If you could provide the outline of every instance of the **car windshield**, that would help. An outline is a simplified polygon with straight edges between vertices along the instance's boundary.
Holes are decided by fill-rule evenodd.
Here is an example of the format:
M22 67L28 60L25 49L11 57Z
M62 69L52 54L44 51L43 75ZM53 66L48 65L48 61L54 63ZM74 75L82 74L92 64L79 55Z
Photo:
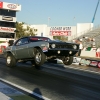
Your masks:
M51 39L50 38L42 37L31 37L30 40L30 42L41 41L51 41Z

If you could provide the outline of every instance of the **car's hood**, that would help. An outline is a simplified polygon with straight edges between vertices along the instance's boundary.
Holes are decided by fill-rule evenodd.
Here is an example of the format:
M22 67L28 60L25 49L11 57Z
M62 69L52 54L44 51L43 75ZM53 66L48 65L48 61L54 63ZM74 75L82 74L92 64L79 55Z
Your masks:
M66 42L60 41L49 41L50 45L51 43L58 44L74 44L78 45L78 44L70 42Z

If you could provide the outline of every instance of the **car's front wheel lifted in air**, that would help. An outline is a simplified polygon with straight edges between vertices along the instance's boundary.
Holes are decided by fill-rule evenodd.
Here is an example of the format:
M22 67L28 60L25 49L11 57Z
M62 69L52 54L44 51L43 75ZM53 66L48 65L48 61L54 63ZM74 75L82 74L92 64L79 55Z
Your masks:
M7 68L8 67L12 68L16 66L16 61L15 57L11 54L7 54L6 61Z
M68 56L70 57L66 57L63 59L63 63L66 65L71 65L73 62L73 56Z
M42 51L41 49L34 48L34 60L32 61L31 62L36 65L34 66L38 69L40 69L40 65L41 67L42 63L43 65L46 59L46 56L45 55Z

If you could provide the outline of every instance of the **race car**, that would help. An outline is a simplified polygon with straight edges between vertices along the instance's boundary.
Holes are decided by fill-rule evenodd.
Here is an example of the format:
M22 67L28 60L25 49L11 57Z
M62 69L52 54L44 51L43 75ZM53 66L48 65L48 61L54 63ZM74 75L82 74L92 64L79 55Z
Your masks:
M47 37L35 36L29 36L27 37L23 37L19 39L15 42L14 43L13 45L8 46L4 52L4 53L6 57L6 62L7 66L12 68L12 67L16 66L16 63L20 60L27 61L31 61L31 63L35 65L36 68L41 68L39 67L45 63L45 61L49 61L51 59L57 59L57 58L62 60L65 65L69 65L72 64L73 60L73 56L79 51L79 45L75 43L70 43L59 41L54 41Z

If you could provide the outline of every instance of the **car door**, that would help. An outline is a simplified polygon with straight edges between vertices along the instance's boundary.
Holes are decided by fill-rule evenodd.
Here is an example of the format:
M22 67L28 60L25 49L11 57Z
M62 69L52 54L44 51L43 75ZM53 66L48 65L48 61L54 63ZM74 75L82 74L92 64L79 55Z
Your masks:
M28 47L29 41L28 43L28 38L21 38L18 42L17 40L15 51L16 49L16 54L17 58L21 59L25 58L29 58Z

